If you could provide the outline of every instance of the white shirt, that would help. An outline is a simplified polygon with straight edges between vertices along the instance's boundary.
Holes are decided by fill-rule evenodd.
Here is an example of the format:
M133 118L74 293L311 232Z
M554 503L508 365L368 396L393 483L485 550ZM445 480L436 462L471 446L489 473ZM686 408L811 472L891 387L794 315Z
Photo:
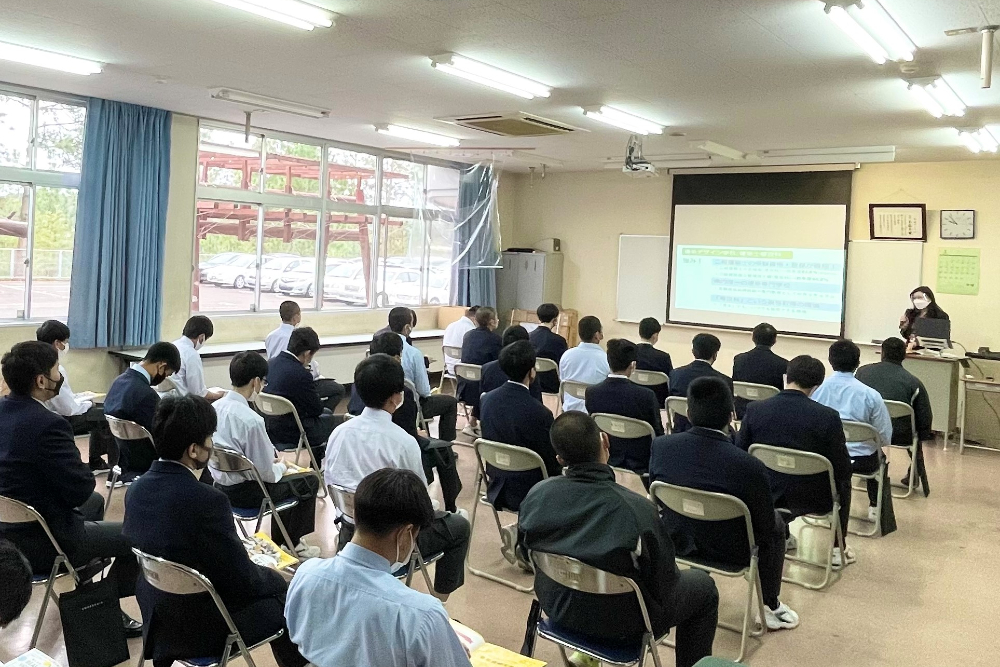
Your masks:
M241 453L251 460L265 483L276 483L285 472L285 464L275 461L277 453L266 431L264 418L250 407L247 399L235 391L228 391L222 398L212 404L217 414L217 428L213 437L213 443L217 446ZM252 479L248 474L224 473L210 468L211 475L217 483L227 487Z
M208 392L204 379L204 373L202 361L199 352L195 349L193 341L187 337L183 336L173 342L181 355L181 368L171 376L171 380L176 387L179 395L183 396L189 394L204 397Z
M407 343L405 338L402 334L398 334L403 341L403 348L401 356L401 363L403 367L405 378L411 382L414 386L418 395L423 398L429 397L431 392L427 370L424 360L424 356L421 351Z
M85 413L93 406L93 402L89 400L78 400L72 390L69 383L68 376L64 367L60 364L58 369L63 378L63 382L58 394L44 403L45 407L57 414L64 416L80 415Z
M270 360L287 349L290 336L295 327L291 324L283 322L279 327L267 334L264 341L267 359ZM310 370L314 380L320 378L320 373L317 361L314 358L310 363Z
M465 333L476 328L474 321L467 317L463 316L446 327L443 338L443 346L462 348ZM444 360L447 373L454 375L454 365L461 362L461 358L457 358L444 354Z
M569 380L593 385L602 382L611 373L606 353L599 344L581 342L575 347L566 351L561 358L559 366L559 378L563 381ZM577 411L586 412L585 401L566 394L563 405L563 411Z

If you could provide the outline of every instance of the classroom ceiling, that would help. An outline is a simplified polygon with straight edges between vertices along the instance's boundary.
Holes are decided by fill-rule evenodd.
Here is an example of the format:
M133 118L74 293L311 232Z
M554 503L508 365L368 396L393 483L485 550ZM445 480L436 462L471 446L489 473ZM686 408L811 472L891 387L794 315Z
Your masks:
M335 28L304 32L206 0L0 0L0 40L91 58L108 64L101 75L79 77L0 61L0 81L128 101L221 120L243 122L240 108L210 98L210 88L230 87L331 109L331 118L315 120L277 113L256 113L255 126L368 145L397 148L418 145L374 133L373 123L396 123L459 137L465 148L521 148L563 162L562 169L599 169L606 160L623 156L628 134L583 117L580 106L608 104L670 126L663 135L646 137L646 155L692 154L689 141L706 139L745 151L895 145L898 160L996 159L995 155L972 156L959 142L948 119L933 119L905 89L898 64L876 65L825 16L821 0L311 0L340 14ZM916 44L919 74L943 74L970 107L960 125L1000 124L1000 65L991 90L979 88L980 36L946 37L945 30L1000 22L1000 0L882 0ZM524 100L439 73L430 67L429 56L453 51L553 86L551 98ZM507 139L445 124L435 118L477 113L525 111L583 129L568 136Z

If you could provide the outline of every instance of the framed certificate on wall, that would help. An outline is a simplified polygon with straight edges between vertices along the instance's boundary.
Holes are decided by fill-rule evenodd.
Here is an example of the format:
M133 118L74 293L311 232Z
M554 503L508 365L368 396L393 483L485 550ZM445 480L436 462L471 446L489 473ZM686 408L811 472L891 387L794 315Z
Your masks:
M869 204L870 238L874 240L918 240L927 241L926 214L926 204Z

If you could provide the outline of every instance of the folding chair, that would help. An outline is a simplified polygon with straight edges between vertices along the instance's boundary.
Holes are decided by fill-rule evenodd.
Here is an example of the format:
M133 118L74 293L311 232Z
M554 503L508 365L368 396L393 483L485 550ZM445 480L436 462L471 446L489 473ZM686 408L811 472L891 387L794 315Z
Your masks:
M908 498L913 492L921 457L919 435L916 428L915 417L915 412L912 405L899 401L886 400L884 402L892 419L903 418L909 418L912 437L910 445L897 445L889 443L889 447L908 451L910 456L910 472L906 485L897 485L906 489L905 493L899 494L893 493L893 497L900 498ZM911 401L917 397L915 393Z
M592 417L600 429L609 435L619 439L628 440L638 439L647 437L652 438L656 437L653 427L645 421L613 414L603 413L593 413ZM648 473L640 473L626 468L612 467L617 473L636 476L642 479L648 479Z
M321 492L317 497L326 498L322 469L308 440L307 435L294 405L287 398L262 392L258 394L255 403L263 415L273 417L291 414L299 431L299 437L295 451L295 463L299 466L300 454L304 448L307 452L315 475L319 479Z
M272 520L277 526L289 550L294 550L294 545L278 512L297 506L299 502L297 498L290 498L277 505L271 497L255 465L244 454L217 445L213 449L208 465L218 472L234 474L249 474L252 480L257 483L263 495L263 499L259 508L244 508L232 507L232 513L240 530L245 537L249 537L243 522L256 521L254 534L260 531L261 524L264 517L270 515Z
M457 393L457 376L447 373L447 364L444 365L439 384L439 392L442 391L445 380L453 383ZM462 353L462 348L453 346L443 346L443 355L456 359L461 359Z
M585 400L587 388L592 385L582 382L570 380L564 380L560 382L559 391L559 403L560 413L562 411L565 400L567 394L581 400Z
M665 373L657 371L641 370L635 370L629 378L633 383L651 388L665 385L669 388L669 376Z
M456 377L469 381L480 382L482 375L482 366L473 364L457 363L454 367ZM465 415L467 423L471 422L469 407L463 402L461 402ZM456 394L457 392L457 382L456 384Z
M665 402L665 408L667 412L667 423L666 428L668 433L672 433L674 417L678 414L687 418L687 401L686 397L674 396L669 396Z
M529 449L510 445L480 438L475 441L474 448L478 464L478 468L473 498L475 499L470 519L470 541L473 534L479 504L487 504L491 509L502 541L503 529L498 510L487 499L483 491L483 482L488 480L486 462L498 469L509 472L524 472L540 470L544 480L549 477L544 462L540 455ZM472 574L501 584L525 593L533 593L534 586L524 587L512 581L473 567L471 563L471 547L466 553L466 567Z
M120 459L121 446L118 441L124 441L129 450L129 461L132 461L132 442L148 442L150 447L153 447L153 438L146 428L133 421L118 418L108 415L104 415L112 434L112 438L119 449L119 463ZM110 486L105 503L105 514L109 509L117 480L121 477L123 472L120 464L115 464L109 474L108 479Z
M404 579L407 586L411 585L413 572L419 570L423 577L428 591L434 590L428 571L427 566L441 559L445 553L439 552L426 559L423 558L418 546L414 542L414 547L409 561L400 569L392 573L395 578ZM329 493L333 500L335 506L341 514L353 524L355 493L342 485L328 484Z
M191 595L208 594L214 602L228 629L228 635L220 656L193 656L178 661L189 667L226 667L231 658L242 656L249 667L257 667L250 652L281 637L285 630L280 629L276 633L251 647L247 647L240 632L234 623L225 605L211 582L196 570L187 566L145 553L136 548L131 549L137 557L142 575L149 585L163 592L174 595ZM145 660L147 636L142 647L137 667L143 667ZM191 619L175 619L180 624Z
M869 474L853 473L853 479L876 480L878 485L878 497L876 507L876 514L871 531L865 532L849 529L848 532L862 537L871 537L881 533L881 522L883 487L885 482L886 472L886 462L884 453L881 447L876 447L879 463L878 469L873 473ZM871 424L847 420L843 420L843 427L847 442L862 442L872 440L877 442L879 435L876 429ZM867 523L871 521L865 516L861 517L856 516L851 517ZM855 490L866 490L865 486L860 487L852 486Z
M407 392L408 391L415 402L417 409L417 425L418 429L430 434L428 423L423 414L419 395L413 383L409 379L404 379L404 386Z
M647 655L651 654L654 667L662 667L656 646L666 638L669 631L660 637L654 637L651 621L641 590L633 579L614 574L586 564L571 557L535 551L530 554L536 572L541 572L556 583L569 589L594 595L615 595L632 594L636 596L645 626L645 631L640 641L634 646L627 646L620 643L605 643L601 640L591 639L569 629L561 628L549 619L540 617L534 628L535 636L551 641L557 645L565 665L570 665L565 649L579 652L611 665L645 665ZM612 624L616 619L608 619ZM528 656L533 657L533 649Z
M824 590L831 582L833 575L832 550L839 546L841 553L845 552L844 537L840 521L841 502L837 491L833 467L829 460L820 454L754 443L749 449L750 455L759 460L772 471L783 475L800 476L823 474L829 479L831 497L833 501L831 511L824 515L809 515L809 517L829 523L830 537L825 564L786 554L785 560L819 568L825 571L824 579L818 584L813 584L801 579L783 576L781 580L813 590Z
M15 524L38 523L46 534L56 553L52 568L48 576L42 575L32 575L32 585L45 585L45 592L35 625L29 649L35 648L42 626L50 598L58 604L58 596L54 591L54 584L57 579L68 575L72 577L75 587L83 580L89 580L110 564L111 559L95 559L78 570L74 568L52 533L44 518L33 507L22 502L5 496L0 496L0 523ZM84 572L82 579L79 570ZM66 571L60 572L61 567Z
M740 650L736 661L741 663L746 653L746 646L749 636L760 637L766 632L763 625L764 613L761 585L758 568L758 548L755 543L750 512L743 501L731 495L711 492L654 481L649 490L649 498L657 507L661 504L680 515L696 521L715 522L742 518L744 521L750 555L749 563L741 568L736 566L727 568L706 564L695 559L676 557L676 562L709 573L729 577L743 577L747 583L747 593L742 627L719 621L718 626L741 634ZM753 620L755 592L757 599L757 621ZM759 626L751 631L751 621Z
M740 398L750 401L764 400L772 397L780 393L780 390L772 386L750 382L734 381L733 384L734 392L734 396Z

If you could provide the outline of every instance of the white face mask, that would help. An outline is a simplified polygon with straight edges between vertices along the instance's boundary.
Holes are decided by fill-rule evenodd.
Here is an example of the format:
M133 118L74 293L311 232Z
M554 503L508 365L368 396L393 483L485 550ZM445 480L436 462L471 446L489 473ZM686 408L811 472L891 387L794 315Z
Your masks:
M400 393L399 395L400 397L398 401L396 401L395 405L395 409L398 410L401 408L405 401L405 393Z
M415 541L409 531L405 532L410 535L410 546L403 559L400 561L400 548L397 536L396 553L396 561L390 565L390 571L395 572L405 566L410 560L413 550Z
M57 350L58 356L61 361L68 352L70 348L69 341L63 343L64 346L63 349Z
M200 339L194 344L194 348L196 351L201 349L204 345L204 339Z
M913 306L918 309L922 310L930 305L930 300L923 296L915 296L912 300Z
M256 382L260 382L255 380L255 387L251 394L248 400L251 404L255 402L259 393L262 388L262 382L261 385L257 385Z

